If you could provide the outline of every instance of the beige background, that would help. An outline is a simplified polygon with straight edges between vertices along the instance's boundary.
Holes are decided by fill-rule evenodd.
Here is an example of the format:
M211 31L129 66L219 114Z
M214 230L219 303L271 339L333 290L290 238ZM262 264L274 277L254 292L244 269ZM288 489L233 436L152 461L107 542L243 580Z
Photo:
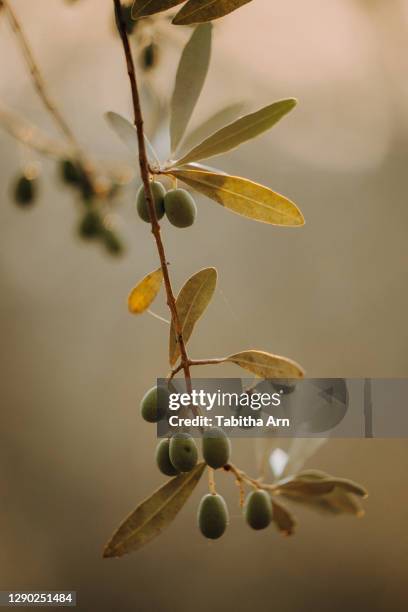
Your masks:
M406 610L407 508L407 441L335 441L324 447L308 465L363 482L371 491L364 520L323 518L299 509L298 535L286 540L273 531L252 533L240 519L235 487L227 475L217 478L231 509L231 525L220 543L206 543L194 527L198 493L163 536L141 552L122 560L101 560L101 547L121 518L162 481L153 464L154 431L138 417L138 403L144 391L166 372L166 325L146 316L140 320L127 315L125 297L134 282L158 264L151 237L135 216L132 186L120 207L121 225L130 249L125 259L114 262L94 246L80 243L74 235L79 213L69 192L58 183L54 164L46 160L42 198L33 211L17 210L9 198L9 184L25 154L12 138L0 132L1 358L1 507L0 589L77 589L81 610L270 610ZM297 110L265 137L216 162L222 168L258 180L293 198L302 208L308 224L297 231L273 228L237 217L204 200L199 201L199 220L190 231L181 232L164 224L164 235L176 287L202 266L215 265L219 272L219 291L190 344L195 357L217 356L253 346L290 356L303 364L311 376L408 376L407 290L406 285L407 250L408 2L371 0L256 0L217 25L210 76L195 121L223 103L244 98L252 109L279 97L296 96L301 101ZM76 8L51 0L13 0L48 80L85 147L99 158L131 161L129 154L103 121L103 111L114 110L130 115L130 103L121 50L112 30L110 0L81 0ZM55 135L55 131L34 92L8 28L0 15L0 102ZM168 96L184 31L173 29L154 83L161 96ZM251 471L255 468L253 442L234 442L234 461ZM201 370L200 374L238 374L236 369ZM154 309L164 315L163 303Z

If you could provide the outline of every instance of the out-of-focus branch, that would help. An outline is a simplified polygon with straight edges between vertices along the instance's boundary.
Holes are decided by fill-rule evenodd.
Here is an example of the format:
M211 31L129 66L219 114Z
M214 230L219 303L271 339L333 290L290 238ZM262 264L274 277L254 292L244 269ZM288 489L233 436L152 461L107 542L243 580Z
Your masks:
M72 130L65 119L49 92L44 78L35 59L27 38L17 17L9 1L10 0L1 0L3 8L22 51L25 61L33 80L34 85L44 105L61 131L73 147L78 151L81 150Z
M12 136L23 144L45 156L57 159L63 157L72 155L72 146L68 145L63 142L52 139L38 128L20 117L18 115L0 107L0 125Z

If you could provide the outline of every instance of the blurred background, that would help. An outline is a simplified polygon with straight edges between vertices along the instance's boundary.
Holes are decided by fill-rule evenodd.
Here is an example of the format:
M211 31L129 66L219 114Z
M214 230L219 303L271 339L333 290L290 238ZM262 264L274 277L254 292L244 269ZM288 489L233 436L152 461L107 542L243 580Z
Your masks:
M77 589L79 610L237 610L371 610L405 610L408 604L406 579L408 502L407 487L408 450L405 440L335 440L323 446L307 465L362 482L370 491L365 518L326 518L297 507L298 534L284 539L274 529L253 533L241 519L236 488L228 474L218 476L218 487L228 500L232 519L225 537L214 544L204 540L195 526L195 515L204 482L167 532L140 552L119 560L102 560L101 548L121 519L163 481L154 464L155 431L139 418L139 399L158 377L167 374L167 325L147 315L131 318L126 309L126 295L135 282L158 265L151 235L135 214L136 179L120 193L113 216L128 248L120 259L78 238L79 207L72 193L61 184L54 161L40 158L2 130L0 134L0 187L1 399L2 411L0 479L2 488L0 565L1 589ZM300 106L267 135L214 162L219 168L263 183L295 200L307 219L302 229L274 228L233 215L206 199L199 199L199 221L187 232L163 224L164 238L176 289L196 270L211 265L219 270L219 289L189 346L193 357L216 357L253 347L289 356L302 364L311 377L404 377L408 375L407 270L408 52L408 0L275 0L271 2L256 0L216 24L211 71L191 127L225 104L243 100L251 110L282 97L297 96ZM110 0L48 1L13 0L13 6L27 34L50 89L88 154L107 163L134 165L133 157L104 121L103 114L110 109L131 118L129 88ZM9 26L0 11L0 106L20 115L56 139L59 135L37 96ZM159 35L159 63L144 79L164 105L171 94L178 58L190 30L162 23ZM27 160L42 162L41 194L36 205L26 211L15 206L9 187ZM234 441L233 461L253 474L255 463L253 440ZM196 375L235 376L234 366L196 371ZM145 98L148 126L155 124L154 109ZM153 310L167 317L162 294ZM159 149L166 148L160 130L156 138Z

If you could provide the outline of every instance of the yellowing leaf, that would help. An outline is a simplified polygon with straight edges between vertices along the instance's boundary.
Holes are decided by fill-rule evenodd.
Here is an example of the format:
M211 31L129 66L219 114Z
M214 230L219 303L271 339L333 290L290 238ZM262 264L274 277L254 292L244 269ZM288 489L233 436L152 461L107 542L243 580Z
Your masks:
M174 166L180 166L192 162L198 161L222 154L232 150L243 143L255 138L272 127L283 117L293 109L297 103L296 99L291 98L276 102L253 113L240 118L211 135L177 161L174 162Z
M132 18L135 19L153 14L167 10L184 2L186 0L135 0L133 4L132 11Z
M246 4L252 0L189 0L186 5L182 8L173 20L172 24L179 25L187 25L196 23L210 21L222 17Z
M212 31L212 24L204 24L196 28L183 51L177 71L175 87L171 102L170 131L171 145L172 153L176 150L184 134L202 90L206 77L209 65L211 53Z
M206 466L201 462L191 471L171 479L145 500L127 517L114 534L106 546L103 553L103 557L120 557L128 553L138 550L160 534L175 518L190 496L200 479Z
M226 361L234 363L244 369L249 371L259 377L268 379L277 378L301 378L305 375L303 369L295 362L287 358L274 355L262 351L254 350L247 350L227 357Z
M302 213L292 201L268 188L244 178L226 175L222 173L209 172L182 168L172 168L169 173L204 195L217 202L226 208L240 215L265 223L281 226L300 226L304 224L304 219Z
M133 314L140 314L147 310L156 297L162 284L163 276L161 268L147 275L130 293L128 297L128 310Z
M237 102L226 107L212 115L189 134L187 136L183 142L182 147L182 151L189 151L208 136L225 125L233 121L241 112L244 106L244 102Z
M195 325L204 312L212 298L215 290L217 279L217 271L213 268L206 268L193 275L185 284L182 288L176 300L176 305L184 342L187 343L191 335ZM169 359L171 366L176 362L180 354L180 350L173 323L170 330L169 351Z

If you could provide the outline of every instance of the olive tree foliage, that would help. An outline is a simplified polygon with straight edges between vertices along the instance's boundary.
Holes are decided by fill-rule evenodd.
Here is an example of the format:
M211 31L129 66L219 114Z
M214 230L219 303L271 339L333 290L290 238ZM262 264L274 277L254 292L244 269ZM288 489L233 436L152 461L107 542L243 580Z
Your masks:
M233 103L219 111L194 130L188 129L196 104L202 94L211 57L214 21L248 4L252 0L135 0L132 4L113 0L115 23L122 45L129 81L134 114L132 122L112 111L106 114L107 122L137 156L137 168L130 169L97 165L82 148L68 123L51 96L19 20L9 0L0 0L0 9L7 17L22 51L38 94L60 131L63 140L56 142L11 112L0 109L0 122L13 136L38 153L56 159L62 180L77 196L80 208L79 233L84 239L103 244L111 254L122 253L122 241L110 219L110 210L116 206L116 198L136 169L142 181L136 204L138 215L152 233L157 248L158 267L136 283L128 298L128 308L131 315L140 316L148 312L163 286L170 315L168 386L178 374L184 376L187 390L191 390L191 371L197 366L231 363L260 379L302 379L304 369L292 359L257 349L248 349L220 358L191 359L188 352L188 342L211 301L217 285L217 271L210 266L197 272L187 280L176 296L170 276L160 220L165 218L177 228L187 228L196 222L197 210L194 199L197 195L249 220L282 227L301 228L305 220L299 207L286 196L241 176L231 175L206 165L207 160L229 152L269 130L293 111L298 101L292 97L276 101L243 116L241 103ZM217 539L223 535L228 526L228 506L217 490L216 477L218 470L232 475L238 487L240 505L246 522L253 530L263 529L273 523L283 535L292 535L297 521L285 502L302 504L326 514L348 514L360 516L364 513L359 499L367 496L364 488L350 480L335 477L317 470L302 470L304 463L323 442L314 440L294 440L286 453L270 446L269 441L258 441L260 473L254 478L231 461L231 442L222 430L214 428L202 431L201 458L195 441L187 431L159 441L156 451L156 461L159 471L168 478L164 484L140 504L120 525L104 548L104 557L118 557L137 550L158 536L176 517L193 492L205 472L208 476L209 493L199 503L197 527L206 538ZM169 135L170 149L166 159L160 160L145 133L140 87L145 72L154 69L159 61L160 49L153 35L156 20L164 19L169 27L189 26L188 40L181 54L169 107ZM13 193L16 203L27 209L36 200L39 184L39 166L30 163L16 180ZM153 386L141 401L141 417L154 424L165 416L166 390ZM269 462L273 477L271 483L264 480L265 467Z

